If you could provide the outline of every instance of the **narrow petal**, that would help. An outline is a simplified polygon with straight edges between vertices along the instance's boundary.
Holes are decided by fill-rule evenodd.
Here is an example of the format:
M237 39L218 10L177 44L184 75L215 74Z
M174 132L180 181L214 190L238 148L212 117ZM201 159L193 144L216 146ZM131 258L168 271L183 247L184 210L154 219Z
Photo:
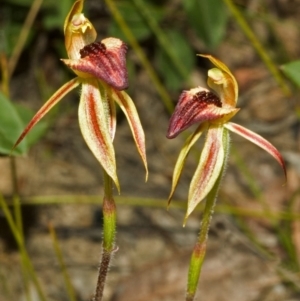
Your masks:
M168 200L168 206L170 205L171 199L177 186L184 165L188 154L191 148L196 142L200 137L203 132L207 126L206 124L201 124L192 135L189 136L185 142L180 152L174 168L172 180L172 185L170 194Z
M146 155L145 141L145 137L142 125L141 124L138 113L134 104L131 98L126 92L122 91L118 91L114 89L107 86L107 91L117 103L120 107L124 113L126 117L130 127L137 149L141 157L146 170L146 182L148 177L148 171Z
M205 143L200 157L199 164L194 175L190 186L188 200L188 206L186 215L185 220L191 213L195 208L207 195L213 187L219 176L223 166L225 157L224 155L223 140L223 135L224 127L209 127Z
M112 141L114 140L116 129L116 109L114 100L110 97L108 97L108 108L110 113L109 115L110 117L109 128Z
M202 123L208 121L211 123L221 124L225 122L232 117L240 110L233 107L227 106L223 107L220 99L215 94L204 88L198 87L182 93L179 100L177 104L174 112L171 117L167 137L170 138L174 138L181 132L192 125L196 123Z
M219 60L214 57L210 55L198 54L201 56L206 58L210 60L217 68L210 69L208 73L208 86L218 93L221 99L224 104L234 107L236 106L238 95L238 86L237 82L235 78L227 66Z
M104 110L103 101L99 89L97 80L88 80L83 83L78 114L79 116L79 123L82 134L88 146L96 158L100 163L109 176L110 176L120 192L120 189L116 169L115 153L110 134L108 120Z
M265 139L259 135L237 124L230 122L224 125L228 130L229 130L241 136L255 144L263 149L276 159L275 160L279 163L283 170L286 178L286 168L285 163L279 151L269 142Z
M93 43L84 47L81 51L80 49L81 59L77 60L73 60L63 59L62 61L69 67L75 71L80 71L79 76L86 77L95 76L118 90L122 90L128 88L128 78L126 66L126 57L127 47L125 43L116 38L108 38L99 42Z
M68 93L75 88L80 84L80 79L78 78L74 78L68 82L55 92L46 102L35 115L26 127L22 133L13 147L13 149L19 144L33 127L37 124L39 120L43 118L50 109L54 106Z

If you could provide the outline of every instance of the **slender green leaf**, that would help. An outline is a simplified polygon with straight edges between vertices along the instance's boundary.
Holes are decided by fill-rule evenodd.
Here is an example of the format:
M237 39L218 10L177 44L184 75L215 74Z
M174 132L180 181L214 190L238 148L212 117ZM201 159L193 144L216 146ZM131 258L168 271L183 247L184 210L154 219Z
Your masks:
M64 24L65 19L68 13L74 2L74 0L67 0L61 1L58 6L57 0L49 0L44 2L44 6L45 10L49 10L49 13L45 13L45 17L43 18L43 22L47 30L48 29L58 28L62 30L62 24Z
M225 5L222 0L189 0L187 1L183 1L183 5L188 17L190 23L207 47L212 48L216 47L220 42L224 35L226 27L228 16Z
M0 154L9 154L15 142L22 131L24 127L24 124L22 120L17 111L11 102L7 99L5 95L0 92ZM25 140L15 149L14 154L25 154L28 149L27 140Z
M17 42L22 26L23 25L16 22L5 22L1 29L4 29L1 33L0 40L0 50L5 52L7 56L10 56ZM28 45L31 40L32 36L32 32L30 30L28 42L27 40L25 45Z
M173 52L179 62L183 63L187 74L191 74L192 71L195 64L196 57L188 42L183 35L179 32L175 30L167 30L165 33L168 38L171 45L176 45L176 47L173 47ZM182 84L189 78L183 78L182 74L178 70L170 58L162 48L159 48L157 55L157 67L160 73L163 77L166 85L169 89L173 90L177 89L182 86Z
M135 6L129 2L125 1L120 2L116 3L121 14L131 30L136 39L141 40L147 38L151 34L151 30L148 26L147 22L143 18ZM127 37L123 33L115 21L113 21L109 29L109 35L117 37L127 42ZM157 7L145 2L147 9L151 11L151 16L157 20L157 21L161 20L163 16L163 12L162 8Z

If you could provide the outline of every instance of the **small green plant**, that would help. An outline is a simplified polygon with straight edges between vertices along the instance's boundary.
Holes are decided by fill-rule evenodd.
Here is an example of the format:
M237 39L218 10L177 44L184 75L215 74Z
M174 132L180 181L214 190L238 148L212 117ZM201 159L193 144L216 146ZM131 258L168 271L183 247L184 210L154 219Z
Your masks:
M146 169L146 181L148 175L144 133L134 103L126 92L121 91L128 87L128 77L126 67L126 57L127 46L118 38L107 38L99 42L95 42L97 34L92 24L82 13L84 0L77 0L72 7L65 20L64 27L66 49L69 59L61 59L65 64L72 69L77 76L65 84L55 92L30 121L16 142L14 147L18 146L38 122L69 92L81 85L81 94L78 115L81 132L89 148L103 168L104 180L103 219L103 248L98 280L93 300L101 301L111 257L115 250L116 216L116 208L113 196L113 182L120 193L120 187L117 172L115 154L113 143L116 130L116 114L115 101L123 111L129 123L135 143Z
M217 195L226 166L227 159L229 154L229 134L228 130L238 134L265 150L275 158L281 166L286 176L286 170L284 161L278 150L271 144L262 137L247 129L239 125L228 121L240 110L236 106L238 95L238 86L235 78L226 65L217 59L210 55L200 55L209 59L216 67L209 70L207 85L216 92L214 93L204 88L198 87L182 93L170 121L167 137L174 138L181 132L195 123L199 125L196 130L186 141L179 155L174 171L171 192L169 198L170 201L177 185L187 156L191 148L204 132L206 132L206 140L200 158L198 166L191 182L188 197L187 211L184 222L185 224L188 217L202 200L206 199L206 202L199 236L191 257L188 279L188 283L186 300L190 301L194 300L202 266L206 251L207 239L211 217L214 210Z

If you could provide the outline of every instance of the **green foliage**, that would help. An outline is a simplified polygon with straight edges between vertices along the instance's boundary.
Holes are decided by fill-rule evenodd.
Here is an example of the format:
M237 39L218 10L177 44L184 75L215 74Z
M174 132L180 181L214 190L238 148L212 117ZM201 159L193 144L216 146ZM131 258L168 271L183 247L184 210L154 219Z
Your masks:
M44 5L44 9L46 13L44 18L43 19L43 23L46 29L50 30L54 28L58 28L62 30L65 19L68 13L74 2L74 0L66 0L60 1L58 6L57 0L47 0Z
M6 155L10 154L13 146L16 141L28 122L33 116L33 112L26 108L19 106L14 105L9 101L5 95L0 92L0 154ZM14 154L22 155L27 153L29 149L44 133L48 125L44 122L40 122L24 139L20 144L14 151Z
M170 15L170 10L165 8L169 4L164 2L154 5L153 1L141 0L131 0L129 1L120 1L116 2L119 11L135 37L139 42L151 42L151 57L153 54L156 66L167 88L173 90L182 88L183 83L187 81L192 71L195 68L196 60L195 54L202 50L194 50L186 34L186 29L184 24L190 23L198 35L199 39L209 48L216 47L221 41L225 32L228 16L222 0L214 0L210 1L206 0L191 0L182 2L183 10L174 10L174 14ZM118 37L126 41L128 41L122 30L115 21L112 21L108 31L110 35Z
M118 9L124 18L124 19L130 28L135 37L139 40L143 40L147 38L151 35L151 30L146 22L143 18L138 9L131 2L125 1L121 1L123 2L118 3ZM145 1L145 6L147 10L149 10L153 18L158 22L162 20L164 15L163 8L161 7L155 6ZM108 31L108 35L118 37L123 40L127 42L127 39L123 32L117 24L113 21L110 26Z
M184 67L188 75L190 75L195 65L196 56L189 44L183 35L179 31L170 29L165 32L168 39L170 43L170 46L174 52L175 58L182 64L184 64ZM166 86L170 89L173 90L181 86L182 82L186 80L180 72L175 68L174 64L170 58L162 48L158 48L157 55L156 66L158 70L164 77Z
M15 45L22 28L25 19L30 9L33 2L32 0L6 0L0 9L0 21L1 29L3 29L4 34L0 43L0 44L4 45L5 51L8 56L10 56ZM58 6L56 0L44 0L40 13L41 17L39 26L34 26L30 29L29 38L27 41L25 49L29 45L33 38L36 34L37 30L44 28L48 30L58 29L62 31L65 18L68 12L74 1L72 0L67 0L61 1Z
M284 74L295 84L300 88L300 60L297 60L283 65L281 68Z
M0 154L9 154L16 140L22 131L24 127L23 122L12 103L0 92ZM15 153L20 154L26 153L28 149L27 145L27 141L25 140L16 148Z
M183 1L183 5L186 12L188 21L208 48L215 48L221 41L224 35L226 27L228 16L225 6L222 0L190 0L188 1Z
M0 50L7 54L11 54L15 45L17 41L17 38L21 30L21 25L17 23L12 23L8 22L10 23L5 23L5 25L3 27L4 30L0 33Z

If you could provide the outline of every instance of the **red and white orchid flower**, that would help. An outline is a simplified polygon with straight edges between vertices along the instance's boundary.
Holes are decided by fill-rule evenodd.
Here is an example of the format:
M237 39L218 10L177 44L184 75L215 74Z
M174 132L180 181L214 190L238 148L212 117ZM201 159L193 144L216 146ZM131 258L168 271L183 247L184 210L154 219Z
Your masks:
M210 55L199 55L210 60L216 67L208 71L208 79L207 84L215 93L205 88L199 87L186 91L182 92L174 112L170 120L167 138L174 138L181 132L193 124L200 123L195 131L186 141L178 157L174 170L173 175L171 192L169 198L169 204L179 180L186 158L191 148L200 137L203 132L207 131L205 143L200 158L199 163L191 182L189 191L187 211L185 221L195 208L208 194L212 189L218 180L223 170L226 159L225 149L228 142L224 137L224 130L225 128L242 136L263 149L273 156L281 166L286 174L286 168L282 157L278 150L271 144L259 135L239 125L229 121L239 110L236 106L238 95L238 86L235 78L226 65L217 59Z
M121 90L128 88L128 79L126 67L126 57L127 46L119 39L110 37L105 39L100 42L95 42L97 34L91 22L86 18L82 12L84 0L79 0L74 3L64 23L65 45L69 59L62 59L62 61L76 73L77 77L68 82L55 92L36 114L27 126L17 141L14 147L18 145L26 135L41 118L68 93L81 84L82 87L78 115L80 128L83 136L88 146L109 176L110 176L119 190L119 185L116 168L115 152L113 145L113 141L116 129L116 113L115 102L118 104L125 114L129 123L135 143L146 169L146 180L148 175L145 147L145 139L144 134L137 111L132 100L125 91Z

